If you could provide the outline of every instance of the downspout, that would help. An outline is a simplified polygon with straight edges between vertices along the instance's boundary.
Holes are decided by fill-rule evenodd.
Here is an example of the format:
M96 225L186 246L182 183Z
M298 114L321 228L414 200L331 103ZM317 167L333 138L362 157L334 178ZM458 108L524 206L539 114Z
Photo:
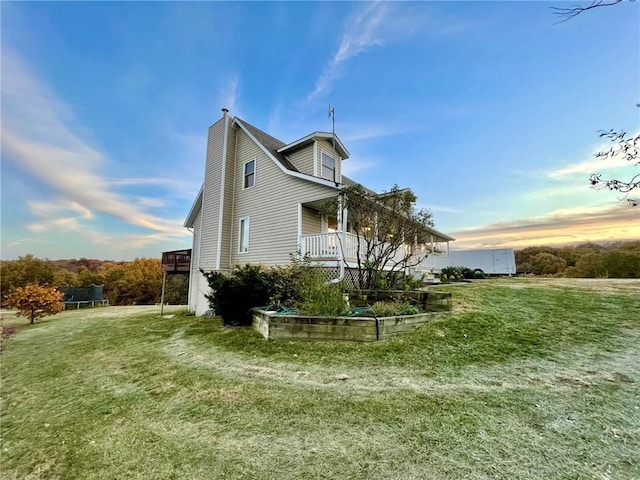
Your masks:
M236 178L237 170L238 140L238 132L236 129L236 133L234 145L234 158L233 173L232 177L233 181L231 214L231 218L232 224L230 242L229 257L230 261L233 257L234 247L233 241L233 237L234 225L233 225L235 213L235 206L236 186L237 182ZM256 170L257 168L257 159L256 161ZM233 262L229 263L233 264ZM235 125L235 118L234 123Z
M188 311L191 311L192 302L191 301L191 292L193 281L192 283L193 267L194 258L195 242L195 237L192 240L192 250L190 260L190 265L188 283ZM187 229L193 236L194 234L194 230L188 226ZM195 311L195 306L193 310Z
M218 235L218 241L216 257L216 270L220 271L221 259L222 237L224 206L225 187L226 167L227 146L228 140L228 130L229 124L227 112L229 111L223 107L222 111L224 118L225 124L224 128L221 173L221 186L219 204Z
M339 274L338 278L332 280L331 283L336 283L340 282L344 279L345 275L344 255L343 250L344 227L343 218L343 204L342 191L338 195L338 209L337 213L338 233L337 231L338 239L338 243L340 247L338 250Z
M298 239L297 246L297 252L299 256L303 256L302 249L302 238L301 240L302 232L302 204L298 202L297 221L297 235Z

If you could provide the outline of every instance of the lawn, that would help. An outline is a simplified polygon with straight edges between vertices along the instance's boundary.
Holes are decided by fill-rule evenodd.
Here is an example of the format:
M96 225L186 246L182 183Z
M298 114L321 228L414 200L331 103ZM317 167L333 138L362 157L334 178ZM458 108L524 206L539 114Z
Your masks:
M157 307L113 307L65 312L32 326L23 318L5 318L4 323L18 326L15 335L3 344L0 477L10 479L322 479L568 478L629 479L640 477L640 280L501 279L437 288L454 293L454 310L433 322L392 340L374 343L268 342L251 329L225 329L217 319L197 318L173 309L170 318L159 318Z

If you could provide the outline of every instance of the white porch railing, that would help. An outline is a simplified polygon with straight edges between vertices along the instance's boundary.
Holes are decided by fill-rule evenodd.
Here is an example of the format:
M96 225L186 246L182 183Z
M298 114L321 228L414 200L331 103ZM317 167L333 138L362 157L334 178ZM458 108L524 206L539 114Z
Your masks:
M333 233L302 235L300 239L301 254L308 255L311 259L336 260L343 258L348 262L353 262L357 261L357 236L350 233L343 233L341 242L338 233L332 232ZM405 249L400 247L395 255L397 261L401 261L404 257L405 253ZM360 251L360 257L363 261L365 257L364 251Z

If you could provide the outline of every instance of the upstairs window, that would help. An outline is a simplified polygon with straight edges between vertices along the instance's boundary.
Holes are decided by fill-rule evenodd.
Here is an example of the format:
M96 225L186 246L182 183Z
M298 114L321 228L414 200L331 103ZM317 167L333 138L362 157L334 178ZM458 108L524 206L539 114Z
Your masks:
M255 186L255 159L244 164L244 173L243 188L249 188Z
M333 181L337 180L335 176L336 163L335 159L326 153L322 152L322 165L321 176L326 179Z
M249 239L250 218L248 216L240 218L239 222L238 243L238 253L248 253Z

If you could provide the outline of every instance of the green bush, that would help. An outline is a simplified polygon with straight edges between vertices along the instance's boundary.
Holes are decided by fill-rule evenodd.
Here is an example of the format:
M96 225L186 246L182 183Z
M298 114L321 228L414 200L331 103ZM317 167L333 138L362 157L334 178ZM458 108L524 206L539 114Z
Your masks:
M462 273L460 267L446 267L441 269L440 274L441 281L444 283L451 281L459 281L462 277Z
M474 279L485 278L484 272L482 270L478 269L473 270L473 269L466 267L458 266L460 267L446 267L441 269L440 276L442 282L447 283L451 281L459 281L465 279Z
M252 321L251 308L268 304L274 292L271 272L258 265L247 265L242 267L235 266L229 277L219 272L202 272L209 284L211 291L206 297L213 313L222 317L224 325L243 326L250 325Z
M343 292L341 283L329 283L320 268L313 266L308 260L296 266L299 270L297 279L298 283L298 295L300 300L296 306L302 313L313 316L323 315L330 316L344 314L348 309L348 304Z
M251 308L272 304L285 305L299 309L303 313L309 315L338 315L348 311L348 304L343 294L341 284L328 283L322 269L314 265L308 257L293 257L290 266L266 268L256 265L236 266L228 276L218 272L202 272L207 279L211 291L206 296L213 314L221 316L225 325L247 326L252 323Z

